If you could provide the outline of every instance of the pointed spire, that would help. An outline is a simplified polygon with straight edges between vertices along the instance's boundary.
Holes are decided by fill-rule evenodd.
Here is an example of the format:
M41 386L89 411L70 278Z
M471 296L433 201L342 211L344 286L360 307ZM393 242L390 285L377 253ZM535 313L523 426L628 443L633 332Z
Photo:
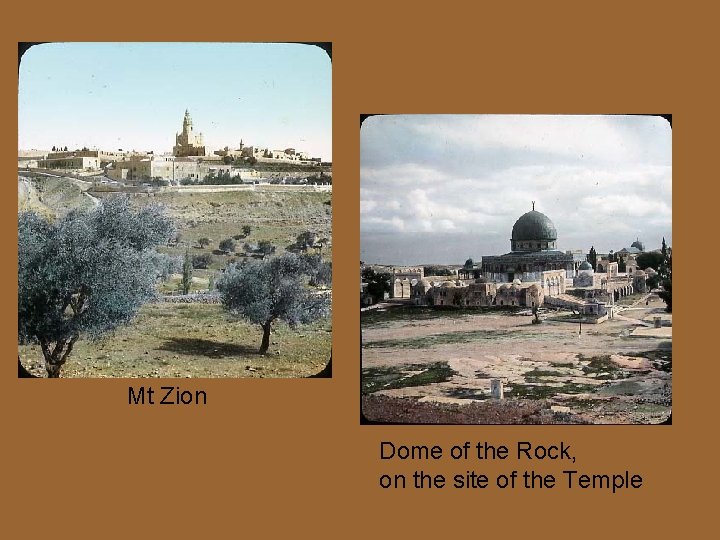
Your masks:
M532 209L534 212L535 208L535 201L532 201Z

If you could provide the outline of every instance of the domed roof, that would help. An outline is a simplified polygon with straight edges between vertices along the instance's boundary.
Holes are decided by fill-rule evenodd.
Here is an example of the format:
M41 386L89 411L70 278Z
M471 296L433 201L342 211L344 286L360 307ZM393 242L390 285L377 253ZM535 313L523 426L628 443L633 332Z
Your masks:
M580 270L592 270L592 266L588 261L584 261L580 264L579 269Z
M442 283L441 287L448 288L453 288L456 286L454 282L450 281L446 281Z
M522 215L515 223L512 230L512 240L557 240L557 232L553 223L547 216L540 212L533 210Z
M632 275L639 277L645 276L646 274L643 270L639 269Z
M521 283L522 283L520 279L516 278L517 279L514 279L512 283L515 285L521 285Z
M639 249L637 250L644 251L644 245L639 241L639 237L636 241L631 244L631 248L632 247Z

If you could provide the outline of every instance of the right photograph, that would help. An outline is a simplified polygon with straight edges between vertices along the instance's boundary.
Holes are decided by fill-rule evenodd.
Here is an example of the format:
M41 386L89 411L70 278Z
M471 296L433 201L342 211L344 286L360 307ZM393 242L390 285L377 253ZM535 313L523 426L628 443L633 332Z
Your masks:
M438 424L671 424L672 392L672 128L670 115L402 115L364 115L361 119L360 224L361 393L361 423Z

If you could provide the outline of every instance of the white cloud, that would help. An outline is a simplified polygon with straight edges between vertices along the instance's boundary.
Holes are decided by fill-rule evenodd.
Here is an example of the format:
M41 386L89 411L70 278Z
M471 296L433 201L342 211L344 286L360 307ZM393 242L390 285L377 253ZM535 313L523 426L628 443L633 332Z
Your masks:
M406 234L405 238L382 238L391 244L386 253L402 255L409 249L442 250L444 257L456 252L467 258L469 250L475 257L507 251L513 222L536 201L536 209L547 214L557 226L559 247L606 250L625 247L640 235L650 248L671 235L672 199L671 138L664 120L643 117L451 116L398 116L378 117L361 131L361 227L369 244L371 233L386 234L395 223ZM424 233L426 242L407 242L412 233ZM443 237L443 246L431 239ZM453 232L456 236L441 236Z

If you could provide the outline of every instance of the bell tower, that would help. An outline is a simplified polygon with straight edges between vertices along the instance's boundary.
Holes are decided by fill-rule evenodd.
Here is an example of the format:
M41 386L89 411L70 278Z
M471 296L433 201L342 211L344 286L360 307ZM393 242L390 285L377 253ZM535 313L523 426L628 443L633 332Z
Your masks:
M184 115L182 133L176 134L176 144L173 149L173 153L176 157L185 156L201 156L205 155L205 148L203 142L202 134L193 134L193 122L187 109Z

